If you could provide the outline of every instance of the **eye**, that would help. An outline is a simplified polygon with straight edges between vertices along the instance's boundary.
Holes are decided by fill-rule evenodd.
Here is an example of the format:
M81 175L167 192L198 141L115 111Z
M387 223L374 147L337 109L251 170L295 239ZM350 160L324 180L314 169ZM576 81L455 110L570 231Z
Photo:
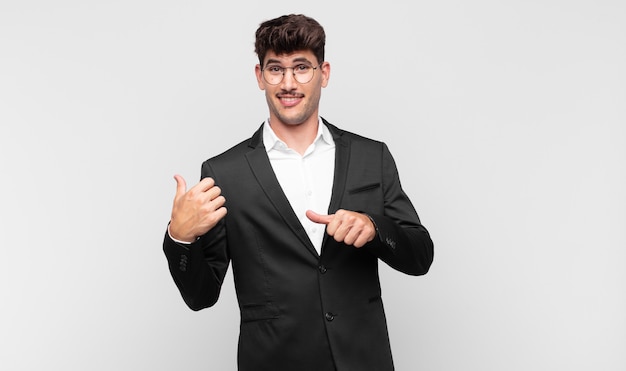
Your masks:
M296 65L294 68L295 73L304 73L308 71L311 67L305 64L298 64L300 65Z
M283 68L278 66L277 66L273 65L275 66L270 66L266 68L267 71L272 74L282 74L283 72Z

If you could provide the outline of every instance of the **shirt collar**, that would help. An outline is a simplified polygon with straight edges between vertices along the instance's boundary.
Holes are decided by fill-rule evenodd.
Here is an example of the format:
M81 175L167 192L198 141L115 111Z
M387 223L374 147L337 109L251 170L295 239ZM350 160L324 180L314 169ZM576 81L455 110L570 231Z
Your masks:
M264 122L263 129L263 142L267 153L268 152L273 149L284 150L288 148L284 142L278 138L269 123L269 118ZM315 138L313 144L321 140L328 145L334 145L334 141L332 135L329 130L327 126L322 122L321 118L318 118L318 130Z

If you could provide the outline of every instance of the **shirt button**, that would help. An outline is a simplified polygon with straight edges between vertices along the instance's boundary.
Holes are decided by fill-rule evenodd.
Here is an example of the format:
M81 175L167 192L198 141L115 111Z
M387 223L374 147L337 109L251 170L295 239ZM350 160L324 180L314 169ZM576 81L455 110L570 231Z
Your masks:
M325 315L325 319L330 322L334 320L335 316L331 312L327 312Z

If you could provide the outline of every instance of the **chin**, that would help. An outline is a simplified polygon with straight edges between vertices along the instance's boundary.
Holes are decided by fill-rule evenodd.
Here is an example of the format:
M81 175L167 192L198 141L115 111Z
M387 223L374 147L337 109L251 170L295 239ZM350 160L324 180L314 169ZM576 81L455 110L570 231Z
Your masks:
M304 123L304 121L300 121L286 120L287 121L282 121L287 125L292 126L296 126L300 125Z
M295 126L303 124L306 120L306 117L296 116L298 117L287 117L283 115L279 115L277 118L283 123L286 125L291 126Z

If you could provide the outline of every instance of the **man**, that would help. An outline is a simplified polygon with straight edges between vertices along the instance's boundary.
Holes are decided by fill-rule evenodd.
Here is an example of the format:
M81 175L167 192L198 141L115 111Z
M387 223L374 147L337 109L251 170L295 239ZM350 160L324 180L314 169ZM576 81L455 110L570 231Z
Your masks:
M188 190L184 179L176 174L177 189L164 247L171 274L187 305L194 310L210 307L217 301L228 266L232 265L241 317L238 357L239 370L305 371L348 370L394 370L381 294L378 272L379 259L395 269L410 275L422 275L428 271L433 259L433 244L410 201L402 190L393 158L385 144L341 130L319 116L318 108L322 89L328 85L331 64L324 60L325 32L316 20L302 15L287 15L262 23L256 33L255 50L260 61L255 70L258 86L265 91L270 116L252 137L203 163L200 182Z

